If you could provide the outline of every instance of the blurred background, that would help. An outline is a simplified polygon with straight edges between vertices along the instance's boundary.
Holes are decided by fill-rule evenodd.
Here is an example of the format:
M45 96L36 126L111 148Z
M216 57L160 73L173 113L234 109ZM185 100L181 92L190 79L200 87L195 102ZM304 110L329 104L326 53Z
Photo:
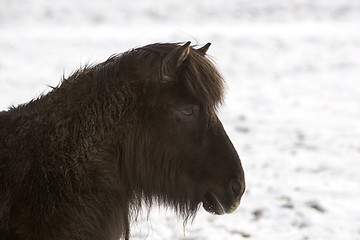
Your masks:
M131 226L132 239L227 239L360 239L360 4L360 0L226 0L188 0L176 1L154 0L105 0L101 1L69 0L60 1L48 0L0 0L0 111L27 101L51 90L47 85L56 86L62 77L70 75L73 71L87 63L97 63L106 60L111 54L124 52L132 48L155 42L180 42L189 41L199 45L212 42L209 52L227 82L226 101L219 113L220 117L242 160L246 175L247 191L238 210L234 214L223 216L212 216L201 208L193 223L183 228L182 220L176 217L173 212L155 208L149 216L145 213Z

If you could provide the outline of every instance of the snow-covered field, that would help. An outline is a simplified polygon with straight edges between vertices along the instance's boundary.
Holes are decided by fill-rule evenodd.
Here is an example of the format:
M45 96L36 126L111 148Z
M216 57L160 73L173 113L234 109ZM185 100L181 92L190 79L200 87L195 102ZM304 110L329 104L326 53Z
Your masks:
M254 0L250 1L240 0L218 1L213 0L151 1L115 0L93 1L78 0L68 1L38 0L0 0L0 110L25 102L50 89L46 85L57 85L63 74L67 76L81 65L91 62L101 62L114 53L122 52L131 48L154 42L177 42L190 40L197 44L213 43L209 51L227 81L226 105L220 110L220 117L242 160L246 175L247 189L239 209L234 214L223 216L212 216L201 208L193 223L183 228L182 220L169 211L154 208L149 217L145 214L132 224L132 239L268 239L360 239L360 0Z

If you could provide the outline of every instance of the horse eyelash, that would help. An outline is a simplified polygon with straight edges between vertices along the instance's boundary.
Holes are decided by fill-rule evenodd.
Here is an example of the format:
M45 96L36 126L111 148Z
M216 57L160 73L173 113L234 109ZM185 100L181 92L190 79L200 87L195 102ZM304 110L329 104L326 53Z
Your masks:
M190 109L181 110L181 113L185 116L193 116L195 113L193 108L188 108Z

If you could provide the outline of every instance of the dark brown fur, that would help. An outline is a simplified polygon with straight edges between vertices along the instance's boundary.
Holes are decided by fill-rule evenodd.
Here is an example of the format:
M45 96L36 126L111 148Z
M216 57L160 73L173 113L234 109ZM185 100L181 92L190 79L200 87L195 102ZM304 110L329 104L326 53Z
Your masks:
M209 212L220 214L232 212L237 206L244 189L244 179L240 161L215 112L223 97L223 80L213 65L205 56L207 48L198 50L189 47L189 43L182 46L175 44L154 44L132 50L112 57L103 63L78 70L49 93L30 102L0 113L0 239L59 240L65 239L90 240L129 238L129 222L137 213L144 201L149 207L155 202L172 208L186 219L194 216L201 202Z

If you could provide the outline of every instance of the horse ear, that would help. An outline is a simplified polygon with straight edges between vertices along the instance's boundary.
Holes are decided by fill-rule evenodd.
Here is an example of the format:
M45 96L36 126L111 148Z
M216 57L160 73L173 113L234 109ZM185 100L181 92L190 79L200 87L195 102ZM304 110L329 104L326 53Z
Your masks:
M181 65L188 56L188 55L190 51L190 46L191 42L189 41L179 48L176 48L169 52L167 56L163 59L162 66L162 75L164 80L165 80L169 79L171 74L175 72Z
M202 47L196 50L198 51L202 54L201 55L205 56L207 51L208 51L209 48L211 44L210 42L208 43Z

